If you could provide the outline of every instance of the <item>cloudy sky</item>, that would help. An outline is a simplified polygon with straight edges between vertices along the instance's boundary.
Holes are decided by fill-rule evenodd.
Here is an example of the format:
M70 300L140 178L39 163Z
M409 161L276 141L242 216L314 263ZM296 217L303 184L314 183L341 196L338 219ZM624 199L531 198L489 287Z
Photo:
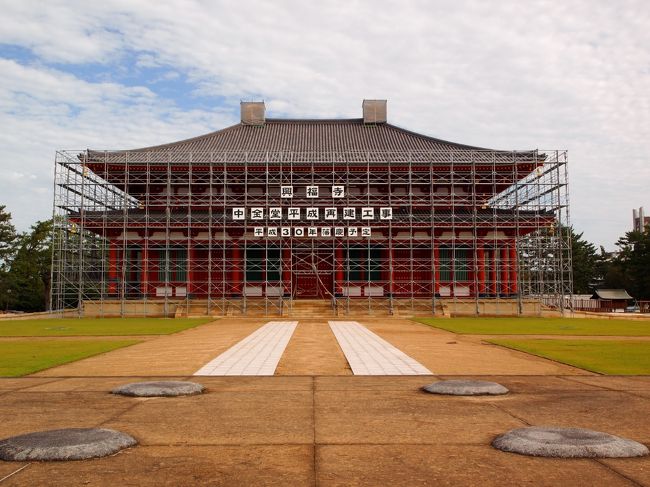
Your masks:
M198 135L238 122L240 100L264 99L271 117L359 117L363 98L388 98L390 123L444 139L472 145L504 149L569 149L572 224L594 243L613 249L615 240L631 227L631 208L645 205L650 214L650 4L648 0L465 1L353 0L310 2L295 0L181 1L105 0L101 2L0 0L0 204L6 204L20 230L51 215L53 160L56 149L126 149L167 142Z

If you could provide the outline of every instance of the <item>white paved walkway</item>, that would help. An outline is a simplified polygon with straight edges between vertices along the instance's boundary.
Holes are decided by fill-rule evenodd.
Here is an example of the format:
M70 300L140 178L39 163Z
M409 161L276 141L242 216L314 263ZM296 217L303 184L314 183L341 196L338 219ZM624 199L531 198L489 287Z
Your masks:
M329 325L340 345L355 375L432 375L431 371L363 326L355 321L329 321Z
M273 375L280 359L297 325L298 321L273 321L266 324L202 367L193 375L212 376L268 376Z

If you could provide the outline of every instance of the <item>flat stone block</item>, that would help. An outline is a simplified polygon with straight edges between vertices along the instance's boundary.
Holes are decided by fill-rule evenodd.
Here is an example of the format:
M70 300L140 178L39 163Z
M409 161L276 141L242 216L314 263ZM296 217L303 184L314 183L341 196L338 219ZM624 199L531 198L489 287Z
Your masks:
M637 392L630 394L614 391L560 391L551 394L524 393L510 396L507 401L500 401L499 406L502 410L522 419L529 425L549 425L567 427L588 427L596 431L615 432L620 436L631 438L650 446L650 422L647 415L650 410L650 400L636 396Z
M500 487L515 486L575 486L606 487L621 486L632 487L634 483L628 483L613 471L590 459L554 459L508 455L483 445L393 445L335 445L320 445L316 451L316 460L318 467L316 471L318 485L368 487L386 486L395 487L458 486ZM641 466L636 462L625 461L626 465ZM133 455L121 455L125 459Z
M162 487L166 486L195 487L253 486L257 487L304 486L314 486L313 445L192 446L185 443L177 446L139 446L119 454L100 459L75 462L34 462L21 472L1 483L1 487L39 487L44 486L85 487L103 486L108 487ZM0 461L0 479L18 469L21 464ZM505 457L500 452L490 449L495 456Z
M492 441L492 446L500 450L524 455L565 458L620 458L644 456L649 454L648 448L642 444L635 441L593 430L576 428L542 427L528 427L511 430L504 434L498 436Z
M268 390L263 392L252 391L232 391L224 392L212 390L210 394L175 398L173 408L168 400L157 400L137 401L135 407L105 424L106 427L131 432L137 437L141 445L181 444L208 445L313 444L313 413L312 409L313 393L309 391ZM500 432L514 426L509 425L494 430L487 440ZM123 404L132 401L116 401Z
M434 444L438 445L465 444L487 445L497 434L520 426L521 422L491 404L492 401L469 401L450 396L431 397L427 395L414 393L414 389L399 391L390 391L390 383L387 379L385 390L378 392L374 390L326 390L315 393L316 437L318 444L406 444Z
M108 456L126 448L136 445L137 441L129 435L110 429L88 428L68 428L30 433L0 440L0 459L7 461L57 461L78 460Z
M201 394L205 389L203 385L197 383L184 381L154 381L150 382L142 382L127 384L119 387L110 391L114 394L137 397L169 397L191 395Z
M423 390L429 393L435 394L465 396L488 395L501 395L506 394L510 391L500 384L494 382L471 380L447 380L437 382L424 386Z

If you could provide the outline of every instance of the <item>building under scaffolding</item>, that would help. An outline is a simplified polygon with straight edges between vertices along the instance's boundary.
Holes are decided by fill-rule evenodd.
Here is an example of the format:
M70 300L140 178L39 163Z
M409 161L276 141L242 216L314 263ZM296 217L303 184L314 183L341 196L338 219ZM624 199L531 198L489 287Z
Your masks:
M81 314L117 315L240 314L291 315L305 302L318 300L334 313L377 313L540 314L547 306L561 310L572 288L566 151L513 151L491 150L452 143L411 132L386 123L386 101L365 100L362 119L306 120L265 119L264 103L241 103L241 123L206 135L165 145L126 151L60 151L56 153L55 172L52 306L54 310L77 308Z

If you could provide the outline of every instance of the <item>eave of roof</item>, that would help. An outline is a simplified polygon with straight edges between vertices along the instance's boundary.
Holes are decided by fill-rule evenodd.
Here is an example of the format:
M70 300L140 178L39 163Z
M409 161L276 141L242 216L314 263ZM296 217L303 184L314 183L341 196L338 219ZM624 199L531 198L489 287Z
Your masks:
M634 298L629 295L625 289L597 289L592 297L597 299L598 298L606 300L630 300Z

